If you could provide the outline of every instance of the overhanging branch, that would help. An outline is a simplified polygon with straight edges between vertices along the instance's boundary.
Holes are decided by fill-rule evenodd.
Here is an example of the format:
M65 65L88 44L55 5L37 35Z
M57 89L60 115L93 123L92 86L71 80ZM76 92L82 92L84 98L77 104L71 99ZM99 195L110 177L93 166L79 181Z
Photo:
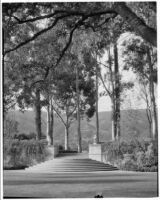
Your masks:
M8 50L4 51L4 55L6 55L6 54L16 50L21 47L34 40L41 35L46 32L50 30L57 24L59 20L69 16L70 15L62 15L64 16L57 17L52 24L52 25L36 33L30 38L19 44L15 47Z
M85 17L84 17L76 23L70 33L68 42L66 44L61 53L61 54L58 59L56 65L57 66L60 62L65 53L69 47L72 41L74 31L80 26L84 23L82 22L87 18Z

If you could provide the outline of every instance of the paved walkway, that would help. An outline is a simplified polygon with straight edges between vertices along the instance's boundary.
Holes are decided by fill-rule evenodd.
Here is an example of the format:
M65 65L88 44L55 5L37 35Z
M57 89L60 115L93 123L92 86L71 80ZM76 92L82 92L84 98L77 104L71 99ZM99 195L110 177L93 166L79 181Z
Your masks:
M111 197L157 197L157 173L126 172L121 171L89 173L74 173L56 174L52 174L44 173L46 174L36 173L30 173L23 170L11 171L5 170L3 176L4 174L4 184L3 188L4 192L4 197L7 198L19 197L20 198L90 198L94 197L98 193L102 193L104 198Z

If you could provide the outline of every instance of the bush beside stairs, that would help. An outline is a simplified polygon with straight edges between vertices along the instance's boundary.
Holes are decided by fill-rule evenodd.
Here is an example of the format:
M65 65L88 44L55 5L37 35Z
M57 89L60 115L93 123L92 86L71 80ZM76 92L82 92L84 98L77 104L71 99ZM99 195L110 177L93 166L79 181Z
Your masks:
M87 158L89 156L85 153L62 153L57 157L55 158L36 165L35 165L25 169L29 172L46 173L65 173L70 172L68 173L77 172L92 172L105 171L109 171L118 170L117 168L111 165L107 164Z

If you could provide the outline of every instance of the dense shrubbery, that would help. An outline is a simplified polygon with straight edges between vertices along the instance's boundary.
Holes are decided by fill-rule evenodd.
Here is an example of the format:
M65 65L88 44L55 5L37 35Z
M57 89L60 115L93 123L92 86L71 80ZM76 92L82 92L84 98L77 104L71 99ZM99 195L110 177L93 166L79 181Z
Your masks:
M46 147L46 142L42 140L41 141L33 140L35 139L30 140L26 140L10 139L5 139L4 141L3 148L3 152L4 168L20 168L24 166L30 166L36 163L44 161L47 158L48 154Z
M18 130L18 122L13 119L11 119L8 117L4 119L3 146L3 165L5 169L15 169L24 168L31 165L44 161L49 155L46 146L47 145L46 140L37 141L36 138L36 134L32 132L28 134L24 133L19 133Z
M157 142L149 141L141 141L134 139L136 140L128 141L118 141L106 143L103 148L104 148L103 151L106 158L106 161L112 163L112 164L117 166L119 169L133 171L157 171L158 165L158 146Z
M36 135L34 132L30 132L29 134L22 133L20 134L16 134L14 135L14 139L23 140L27 140L36 139L37 136Z

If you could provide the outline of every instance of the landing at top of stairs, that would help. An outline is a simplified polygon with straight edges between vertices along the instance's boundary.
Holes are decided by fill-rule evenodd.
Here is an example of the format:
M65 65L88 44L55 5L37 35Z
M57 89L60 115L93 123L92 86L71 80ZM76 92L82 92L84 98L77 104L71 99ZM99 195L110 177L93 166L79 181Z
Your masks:
M54 159L59 159L63 158L68 159L82 159L89 158L88 153L89 152L84 152L80 153L61 153Z

